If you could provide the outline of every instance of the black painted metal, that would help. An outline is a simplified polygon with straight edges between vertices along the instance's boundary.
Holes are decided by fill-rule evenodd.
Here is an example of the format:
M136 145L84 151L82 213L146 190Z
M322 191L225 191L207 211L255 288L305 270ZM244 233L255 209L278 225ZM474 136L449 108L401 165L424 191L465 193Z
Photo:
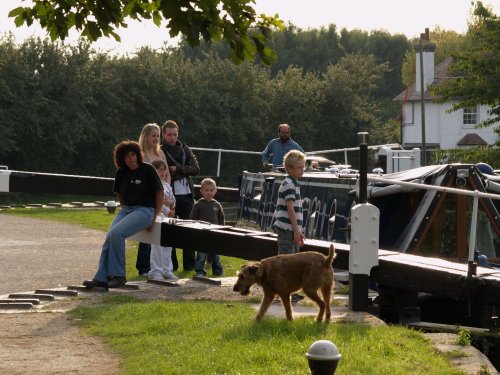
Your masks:
M79 195L114 196L113 190L113 178L72 175L33 172L17 171L11 170L9 177L9 192L32 193L68 194ZM216 198L222 202L238 202L239 198L239 190L235 188L218 187ZM195 185L195 198L198 199L201 197L199 185Z
M368 311L368 294L369 276L362 274L355 274L349 273L349 306L350 310L355 311Z
M97 195L112 195L113 182L113 178L105 178L86 176L40 173L33 172L11 171L9 181L9 192L39 193L68 194Z
M178 220L173 223L163 222L161 232L161 242L162 246L169 246L182 248L189 247L202 250L205 252L245 259L246 260L260 260L267 257L277 255L277 251L276 234L229 226L220 226L182 220ZM328 255L330 242L315 240L307 240L301 251L315 251ZM337 255L334 264L337 268L347 269L348 265L348 246L343 244L336 244L336 251Z
M359 173L360 171L359 182L359 199L360 203L367 203L367 184L368 162L368 146L365 142L359 145L360 149L360 166Z

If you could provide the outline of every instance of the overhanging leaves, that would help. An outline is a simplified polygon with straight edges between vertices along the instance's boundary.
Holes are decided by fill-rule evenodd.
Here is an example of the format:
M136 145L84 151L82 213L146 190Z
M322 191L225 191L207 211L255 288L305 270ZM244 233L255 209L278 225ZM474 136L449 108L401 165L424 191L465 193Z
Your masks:
M191 46L199 46L201 39L207 42L225 40L232 50L232 60L237 63L259 57L263 63L270 64L276 59L276 55L269 46L271 30L283 28L283 22L276 16L256 15L252 6L253 0L201 0L197 1L179 0L58 0L54 1L34 0L32 7L17 7L8 14L14 19L16 26L29 25L37 21L48 33L52 40L60 39L64 40L68 35L70 29L74 28L84 37L93 42L103 36L121 40L116 32L118 28L127 26L127 18L139 20L152 20L155 25L160 27L164 21L172 37L182 34Z

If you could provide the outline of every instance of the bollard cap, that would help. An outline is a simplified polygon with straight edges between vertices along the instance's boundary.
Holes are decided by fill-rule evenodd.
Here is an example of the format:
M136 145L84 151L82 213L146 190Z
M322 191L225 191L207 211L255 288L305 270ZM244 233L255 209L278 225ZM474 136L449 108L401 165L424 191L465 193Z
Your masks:
M105 206L108 207L115 207L117 206L117 202L113 201L109 201L105 203Z
M340 360L341 356L335 344L328 340L318 340L311 345L308 350L305 356L309 359L312 360L327 361Z

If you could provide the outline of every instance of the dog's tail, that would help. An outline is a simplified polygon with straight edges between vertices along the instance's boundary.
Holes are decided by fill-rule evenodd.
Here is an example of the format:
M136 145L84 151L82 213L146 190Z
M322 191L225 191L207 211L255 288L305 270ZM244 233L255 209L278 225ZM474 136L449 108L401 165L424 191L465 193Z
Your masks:
M329 250L329 254L326 258L325 261L325 266L331 266L334 259L335 259L336 255L335 248L333 244L331 244Z

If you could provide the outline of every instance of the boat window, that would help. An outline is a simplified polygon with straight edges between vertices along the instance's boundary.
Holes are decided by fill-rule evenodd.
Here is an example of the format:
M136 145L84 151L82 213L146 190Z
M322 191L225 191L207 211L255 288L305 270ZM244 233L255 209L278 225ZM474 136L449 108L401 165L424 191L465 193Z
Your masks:
M417 247L414 252L417 255L450 258L457 258L457 249L456 226L457 221L456 210L456 200L454 195L447 194L443 203L435 210L433 218L429 228Z
M468 253L471 225L473 197L458 197L452 194L447 194L444 201L436 211L427 231L414 252L417 255L447 258L452 258L461 261L466 261L468 258ZM478 215L476 229L476 244L475 248L482 254L489 258L497 258L500 254L500 242L487 215L479 203L478 210Z
M500 244L498 236L496 235L488 218L485 212L480 209L478 213L477 225L476 230L476 250L478 250L480 254L484 255L488 258L495 258L500 257Z

